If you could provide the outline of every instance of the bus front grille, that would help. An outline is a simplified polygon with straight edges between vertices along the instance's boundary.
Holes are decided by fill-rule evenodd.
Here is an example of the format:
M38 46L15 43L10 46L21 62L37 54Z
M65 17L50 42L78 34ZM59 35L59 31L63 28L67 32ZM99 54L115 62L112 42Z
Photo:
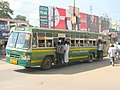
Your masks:
M10 54L10 57L13 58L20 58L20 55L14 54Z

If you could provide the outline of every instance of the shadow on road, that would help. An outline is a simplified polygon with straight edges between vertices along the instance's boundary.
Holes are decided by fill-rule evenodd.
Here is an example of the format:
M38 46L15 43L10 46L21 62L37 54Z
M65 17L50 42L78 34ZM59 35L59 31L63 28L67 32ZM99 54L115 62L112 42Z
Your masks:
M37 75L42 74L75 74L88 71L100 68L110 65L109 60L107 59L104 60L100 61L95 61L92 63L77 63L79 62L75 63L72 63L71 65L60 67L53 67L52 69L44 71L42 70L38 67L31 68L29 69L24 69L26 68L22 69L15 70L16 72L30 74L39 74Z

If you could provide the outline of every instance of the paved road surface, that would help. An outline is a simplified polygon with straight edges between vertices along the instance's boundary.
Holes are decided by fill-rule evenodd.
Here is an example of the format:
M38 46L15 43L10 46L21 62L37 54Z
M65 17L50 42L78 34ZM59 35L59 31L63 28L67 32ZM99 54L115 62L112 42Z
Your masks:
M0 90L119 90L120 88L120 64L115 65L114 67L110 65L108 60L107 59L103 61L96 61L92 63L84 63L74 64L72 65L59 68L54 68L50 70L44 71L43 72L40 68L24 69L23 67L10 64L3 62L5 61L0 60Z

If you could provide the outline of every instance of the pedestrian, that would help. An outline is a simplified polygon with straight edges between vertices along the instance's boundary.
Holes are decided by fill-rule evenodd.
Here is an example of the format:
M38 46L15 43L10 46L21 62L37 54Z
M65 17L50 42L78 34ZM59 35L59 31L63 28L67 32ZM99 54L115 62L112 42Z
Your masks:
M64 56L65 64L67 65L69 61L69 54L68 56L69 52L69 41L68 43L66 40L64 49L65 55Z
M65 44L64 46L64 41L62 41L60 47L60 62L62 66L65 62L64 61L64 53L65 55L64 51L64 48Z
M114 65L115 59L116 49L113 44L112 44L108 51L108 52L110 59L110 64L111 62L113 67Z
M1 44L0 47L0 55L4 55L5 53L4 45Z
M103 58L103 52L104 46L101 40L98 44L98 60L102 60Z
M56 46L56 57L57 61L56 62L59 67L60 65L60 46L61 48L60 43L61 43L60 40Z

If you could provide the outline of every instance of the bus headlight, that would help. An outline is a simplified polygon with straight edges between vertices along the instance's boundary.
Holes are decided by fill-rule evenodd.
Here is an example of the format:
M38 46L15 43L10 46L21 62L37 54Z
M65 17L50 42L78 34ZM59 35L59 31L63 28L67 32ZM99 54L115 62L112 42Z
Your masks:
M30 56L29 56L24 55L20 58L26 60L30 60Z

